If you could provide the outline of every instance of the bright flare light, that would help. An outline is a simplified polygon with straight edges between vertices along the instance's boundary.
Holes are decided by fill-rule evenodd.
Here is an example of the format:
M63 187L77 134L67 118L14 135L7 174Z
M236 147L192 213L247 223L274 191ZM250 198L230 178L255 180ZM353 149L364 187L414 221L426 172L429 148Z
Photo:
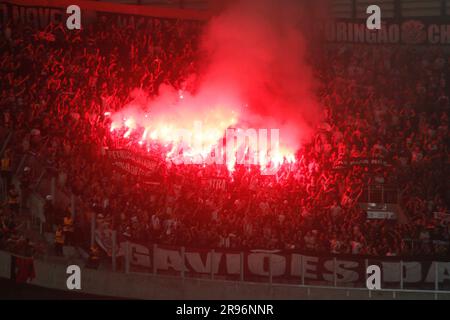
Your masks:
M295 163L295 157L293 151L285 147L281 147L282 143L277 144L276 150L258 150L258 145L249 146L250 142L229 148L225 144L227 130L234 128L239 124L239 114L232 108L221 106L214 106L199 115L195 112L190 112L188 107L182 107L183 115L178 109L174 112L169 108L167 113L152 114L152 112L125 108L116 114L111 115L111 121L110 131L114 137L126 139L149 152L152 152L151 145L158 145L165 148L164 154L167 161L177 164L208 164L213 163L225 165L230 173L235 170L236 164L241 163L245 157L245 165L258 165L263 172L269 169L276 172L284 163L290 164ZM245 130L236 129L238 134ZM185 98L182 103L187 103ZM269 149L271 144L267 143Z

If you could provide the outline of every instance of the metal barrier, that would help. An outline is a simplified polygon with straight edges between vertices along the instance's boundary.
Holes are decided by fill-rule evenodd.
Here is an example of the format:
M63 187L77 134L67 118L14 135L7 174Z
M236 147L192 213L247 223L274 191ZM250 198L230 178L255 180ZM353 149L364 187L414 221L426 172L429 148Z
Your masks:
M398 204L399 200L399 193L398 188L394 186L389 186L381 184L377 185L369 185L364 188L362 193L358 201L360 202L369 203L392 204Z
M59 173L57 169L40 156L50 140L45 139L42 144L41 148L36 152L29 152L19 155L18 161L14 161L12 170L13 176L17 186L20 184L20 180L23 176L25 167L30 168L31 180L31 191L27 200L27 205L31 210L31 222L33 226L39 226L42 233L42 225L45 221L45 215L43 211L43 206L46 195L51 195L53 204L64 208L71 205L73 217L75 214L75 204L76 199L71 194L66 191L61 189L57 184L57 177ZM20 210L23 211L24 200L19 187ZM14 134L11 133L8 139L5 143L4 150ZM3 182L0 188L0 192L7 192L4 187Z

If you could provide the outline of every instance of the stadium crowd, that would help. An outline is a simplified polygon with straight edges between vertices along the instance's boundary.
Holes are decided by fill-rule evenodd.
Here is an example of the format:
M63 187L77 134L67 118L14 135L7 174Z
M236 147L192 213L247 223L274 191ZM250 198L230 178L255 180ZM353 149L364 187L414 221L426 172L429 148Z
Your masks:
M159 173L153 184L123 173L111 166L104 152L107 147L117 147L111 136L106 112L118 110L128 102L133 89L140 88L152 95L156 95L161 84L168 84L178 89L193 90L196 81L187 82L199 69L197 41L203 26L200 22L164 20L154 18L137 30L133 27L120 28L114 24L100 23L85 30L68 32L61 25L52 25L38 32L25 25L2 25L0 39L0 89L1 127L15 132L9 148L2 156L2 176L8 190L12 189L11 169L25 153L36 155L55 171L59 188L80 198L70 242L89 244L91 216L95 215L100 230L116 229L121 239L127 238L136 242L203 247L245 249L298 249L315 253L356 254L376 256L415 255L449 256L449 226L435 218L435 213L448 214L449 192L448 122L449 118L450 54L441 48L416 48L396 46L330 45L321 49L322 54L310 58L320 85L317 95L324 109L324 116L314 137L298 151L296 164L284 164L276 176L262 176L257 168L238 167L231 175L219 166L170 165L161 161ZM408 221L369 220L357 202L368 184L394 185L398 188L404 213ZM14 220L18 216L16 208L6 201L0 215L0 247L15 234ZM62 224L70 208L55 208L49 203L45 211L48 230ZM381 165L349 164L351 159L381 159ZM224 180L223 188L218 189L209 184L210 179ZM20 187L24 190L31 185L22 178Z

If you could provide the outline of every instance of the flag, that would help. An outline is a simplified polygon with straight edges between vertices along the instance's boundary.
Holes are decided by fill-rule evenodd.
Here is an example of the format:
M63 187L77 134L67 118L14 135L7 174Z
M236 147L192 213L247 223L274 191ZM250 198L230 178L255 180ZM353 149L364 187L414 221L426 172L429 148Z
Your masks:
M14 256L13 254L11 257L11 273L10 278L18 283L25 283L33 280L35 277L34 261L33 258Z

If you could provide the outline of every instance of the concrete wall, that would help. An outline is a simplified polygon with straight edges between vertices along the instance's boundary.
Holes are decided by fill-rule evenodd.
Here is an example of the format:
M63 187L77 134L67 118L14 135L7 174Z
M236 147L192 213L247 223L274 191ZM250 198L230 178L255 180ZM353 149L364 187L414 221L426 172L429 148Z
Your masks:
M259 300L328 299L450 299L450 293L440 294L438 298L433 292L371 291L360 289L343 289L320 287L306 287L291 285L274 285L254 283L208 280L162 276L156 276L133 273L127 274L116 272L100 271L88 269L82 269L81 280L81 292L89 294L139 299L175 299L232 300L255 299ZM31 284L54 289L67 290L66 283L67 278L66 269L68 265L62 263L37 260L35 262L36 278ZM8 253L0 252L0 277L9 278L10 257Z

